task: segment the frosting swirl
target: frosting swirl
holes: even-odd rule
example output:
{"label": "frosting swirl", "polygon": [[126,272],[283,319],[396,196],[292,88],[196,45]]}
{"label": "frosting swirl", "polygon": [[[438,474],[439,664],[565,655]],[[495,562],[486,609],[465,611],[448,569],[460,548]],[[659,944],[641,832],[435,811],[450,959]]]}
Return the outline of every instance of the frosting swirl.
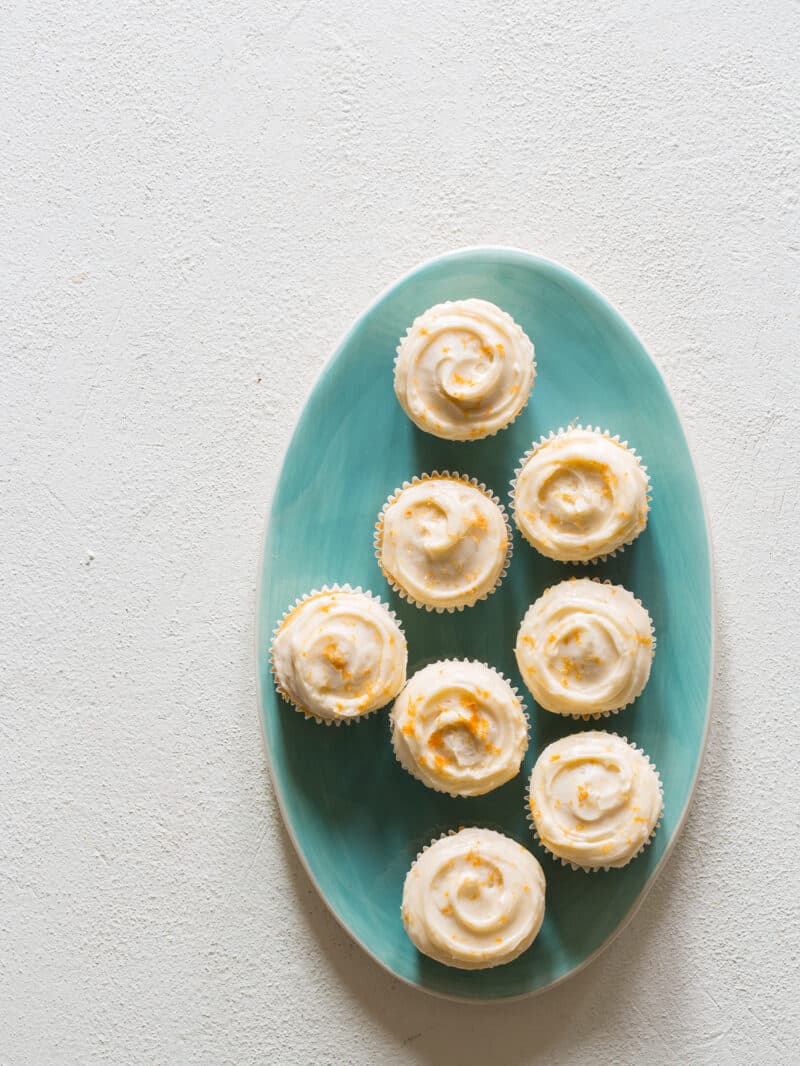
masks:
{"label": "frosting swirl", "polygon": [[527,402],[535,377],[534,347],[524,331],[508,314],[490,302],[478,298],[434,305],[416,319],[398,347],[395,368],[395,392],[406,414],[419,428],[441,438],[453,440],[472,440],[490,436],[513,421]]}
{"label": "frosting swirl", "polygon": [[455,795],[470,796],[482,795],[500,786],[517,774],[528,745],[527,722],[520,699],[506,679],[496,671],[481,663],[473,661],[445,661],[431,664],[416,673],[396,700],[391,712],[392,740],[399,762],[413,775],[429,787]]}
{"label": "frosting swirl", "polygon": [[555,856],[584,868],[621,867],[631,861],[649,840],[657,825],[663,804],[659,777],[647,758],[623,738],[603,731],[588,731],[565,737],[546,747],[534,766],[530,781],[529,802],[536,831],[543,845]]}
{"label": "frosting swirl", "polygon": [[521,533],[543,555],[559,561],[584,561],[608,554],[631,542],[646,527],[648,510],[648,478],[635,454],[619,441],[597,431],[576,427],[544,441],[531,452],[517,476],[513,494],[514,517]]}
{"label": "frosting swirl", "polygon": [[278,628],[272,644],[272,664],[279,692],[305,714],[324,720],[354,719],[378,709],[393,699],[405,683],[407,656],[406,640],[397,622],[387,608],[377,600],[359,590],[344,588],[315,593],[294,608]]}
{"label": "frosting swirl", "polygon": [[638,697],[649,678],[654,648],[649,614],[627,589],[586,578],[572,578],[550,588],[528,609],[518,632],[515,653],[521,675],[537,702],[548,711],[564,715],[595,715],[621,709]]}
{"label": "frosting swirl", "polygon": [[531,945],[542,924],[545,906],[545,878],[540,864],[526,848],[506,836],[490,830],[468,828],[436,841],[417,858],[405,880],[401,913],[408,936],[422,953],[446,965],[464,969],[488,968],[512,961]]}
{"label": "frosting swirl", "polygon": [[381,567],[387,579],[413,602],[441,610],[469,606],[492,592],[503,574],[510,545],[510,535],[503,508],[474,483],[456,476],[434,474],[405,486],[386,506],[377,527],[376,549]]}

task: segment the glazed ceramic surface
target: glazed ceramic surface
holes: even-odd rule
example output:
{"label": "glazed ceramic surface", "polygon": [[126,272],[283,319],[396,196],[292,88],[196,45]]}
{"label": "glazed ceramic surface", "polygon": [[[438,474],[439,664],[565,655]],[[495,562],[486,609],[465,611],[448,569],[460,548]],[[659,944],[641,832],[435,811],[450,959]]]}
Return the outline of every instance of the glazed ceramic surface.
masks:
{"label": "glazed ceramic surface", "polygon": [[[324,370],[309,398],[287,451],[268,522],[257,606],[257,659],[260,707],[272,778],[287,826],[301,859],[334,914],[363,947],[396,976],[433,993],[478,1000],[516,997],[544,989],[581,968],[619,932],[640,903],[680,829],[694,788],[707,731],[713,653],[711,560],[701,494],[683,430],[660,373],[629,325],[594,289],[564,267],[523,252],[485,247],[452,253],[424,264],[396,283],[359,317]],[[409,642],[409,673],[438,658],[481,659],[503,672],[524,693],[514,659],[515,634],[527,608],[545,588],[573,574],[606,577],[631,589],[652,615],[658,642],[651,678],[642,696],[627,710],[598,722],[643,747],[660,771],[666,796],[662,824],[652,845],[630,867],[589,876],[557,864],[535,843],[525,816],[526,784],[536,756],[551,741],[577,729],[599,727],[546,713],[525,693],[531,716],[531,742],[521,775],[487,796],[459,800],[427,789],[398,766],[392,753],[386,709],[353,726],[327,727],[308,721],[277,697],[269,670],[268,652],[272,628],[290,602],[311,588],[338,581],[368,588],[392,604]],[[410,606],[388,590],[373,554],[373,523],[388,493],[416,474],[447,469],[478,477],[506,502],[517,459],[539,435],[577,421],[612,430],[638,450],[651,473],[653,500],[648,527],[633,545],[603,565],[574,567],[543,559],[517,535],[509,573],[498,593],[464,612],[438,615]],[[474,824],[498,829],[533,849],[547,877],[547,911],[542,929],[532,948],[512,964],[486,971],[455,971],[421,956],[407,938],[399,915],[404,875],[420,848],[448,829]],[[416,316],[434,303],[478,296],[506,309],[535,342],[538,373],[531,401],[512,427],[483,442],[452,443],[424,434],[407,419],[393,393],[393,363],[397,341]]]}

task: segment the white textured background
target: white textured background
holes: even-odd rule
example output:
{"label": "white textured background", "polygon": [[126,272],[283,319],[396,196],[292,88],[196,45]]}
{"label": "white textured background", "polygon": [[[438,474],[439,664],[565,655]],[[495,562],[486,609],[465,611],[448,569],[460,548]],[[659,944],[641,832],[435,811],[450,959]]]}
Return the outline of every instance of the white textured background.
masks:
{"label": "white textured background", "polygon": [[[383,1064],[662,1063],[796,1063],[798,1059],[798,523],[800,10],[793,2],[512,3],[376,3],[367,17],[345,3],[209,0],[203,3],[2,2],[0,187],[0,568],[0,1063],[32,1063]],[[563,261],[599,287],[636,326],[666,374],[681,407],[707,493],[718,569],[718,677],[708,756],[685,833],[641,914],[602,959],[564,987],[533,1001],[480,1011],[429,999],[392,981],[355,947],[324,910],[289,848],[267,780],[255,704],[251,617],[263,519],[290,429],[318,371],[351,319],[390,281],[425,257],[468,243],[511,243]]]}

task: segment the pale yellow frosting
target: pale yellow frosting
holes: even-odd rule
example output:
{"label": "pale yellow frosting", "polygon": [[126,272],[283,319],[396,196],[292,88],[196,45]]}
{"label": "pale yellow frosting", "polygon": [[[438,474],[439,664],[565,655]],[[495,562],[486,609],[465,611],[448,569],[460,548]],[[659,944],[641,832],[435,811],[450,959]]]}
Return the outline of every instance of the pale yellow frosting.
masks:
{"label": "pale yellow frosting", "polygon": [[654,649],[650,616],[633,595],[623,587],[610,585],[586,578],[573,579],[548,588],[528,610],[519,629],[515,650],[520,673],[535,699],[545,710],[564,715],[591,715],[621,709],[633,701],[642,691],[649,677]]}
{"label": "pale yellow frosting", "polygon": [[514,516],[520,531],[535,548],[547,557],[561,561],[584,561],[609,554],[633,540],[646,527],[648,510],[648,482],[646,474],[633,452],[617,441],[596,431],[579,427],[560,434],[540,444],[525,462],[517,478],[513,496]]}
{"label": "pale yellow frosting", "polygon": [[465,481],[438,475],[416,482],[401,490],[393,502],[385,508],[379,535],[379,560],[386,577],[417,603],[440,609],[468,606],[492,592],[505,568],[509,536],[503,510],[477,487]]}
{"label": "pale yellow frosting", "polygon": [[491,830],[468,828],[436,841],[418,857],[406,877],[403,895],[402,916],[408,936],[422,953],[446,965],[463,969],[491,968],[512,961],[530,946],[540,930],[545,911],[545,878],[540,864],[526,848],[506,836]]}
{"label": "pale yellow frosting", "polygon": [[479,298],[434,305],[417,319],[399,345],[395,368],[395,392],[405,412],[420,429],[445,439],[456,440],[479,439],[495,433],[514,420],[526,403],[535,378],[534,348],[528,337],[509,315],[491,303]]}
{"label": "pale yellow frosting", "polygon": [[528,745],[527,722],[520,699],[506,679],[485,664],[473,661],[443,661],[426,666],[412,677],[395,702],[391,714],[393,744],[399,760],[407,770],[431,788],[463,796],[481,795],[500,786],[517,774]]}
{"label": "pale yellow frosting", "polygon": [[535,764],[530,781],[529,803],[536,831],[542,843],[554,856],[585,868],[625,866],[646,844],[654,831],[662,811],[662,796],[658,775],[645,756],[618,735],[601,731],[587,731],[562,738],[545,748]]}
{"label": "pale yellow frosting", "polygon": [[278,689],[299,709],[317,718],[333,720],[358,718],[389,703],[402,688],[406,679],[407,647],[403,632],[389,610],[377,600],[359,591],[335,590],[316,593],[294,608],[279,628],[272,643],[272,662]]}

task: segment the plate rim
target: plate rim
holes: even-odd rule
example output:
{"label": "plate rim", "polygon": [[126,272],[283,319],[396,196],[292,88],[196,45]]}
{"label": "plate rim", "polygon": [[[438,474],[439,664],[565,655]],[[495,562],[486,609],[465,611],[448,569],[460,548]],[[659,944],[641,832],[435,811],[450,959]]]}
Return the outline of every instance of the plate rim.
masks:
{"label": "plate rim", "polygon": [[[466,245],[426,258],[392,280],[359,312],[331,350],[308,389],[280,456],[279,474],[273,487],[262,525],[253,611],[254,662],[256,679],[256,710],[259,722],[261,742],[274,797],[286,832],[302,867],[324,905],[339,927],[390,977],[423,994],[454,1003],[482,1006],[520,1002],[543,994],[561,985],[586,969],[625,932],[640,910],[671,855],[685,825],[705,759],[711,723],[716,675],[716,574],[708,506],[703,484],[695,463],[694,452],[679,405],[660,367],[632,324],[603,293],[574,270],[553,259],[518,247],[505,245]],[[346,924],[335,911],[310,868],[290,824],[280,791],[276,787],[265,727],[260,669],[259,617],[264,571],[263,564],[268,531],[271,525],[278,482],[308,400],[329,372],[337,355],[348,341],[359,323],[399,285],[435,263],[476,256],[499,255],[547,268],[574,284],[596,299],[629,330],[655,369],[672,405],[685,440],[702,507],[708,554],[710,585],[710,666],[704,728],[698,761],[687,798],[669,842],[638,897],[621,922],[593,953],[576,966],[547,984],[512,996],[472,997],[443,992],[426,986],[399,974],[376,955]]]}

